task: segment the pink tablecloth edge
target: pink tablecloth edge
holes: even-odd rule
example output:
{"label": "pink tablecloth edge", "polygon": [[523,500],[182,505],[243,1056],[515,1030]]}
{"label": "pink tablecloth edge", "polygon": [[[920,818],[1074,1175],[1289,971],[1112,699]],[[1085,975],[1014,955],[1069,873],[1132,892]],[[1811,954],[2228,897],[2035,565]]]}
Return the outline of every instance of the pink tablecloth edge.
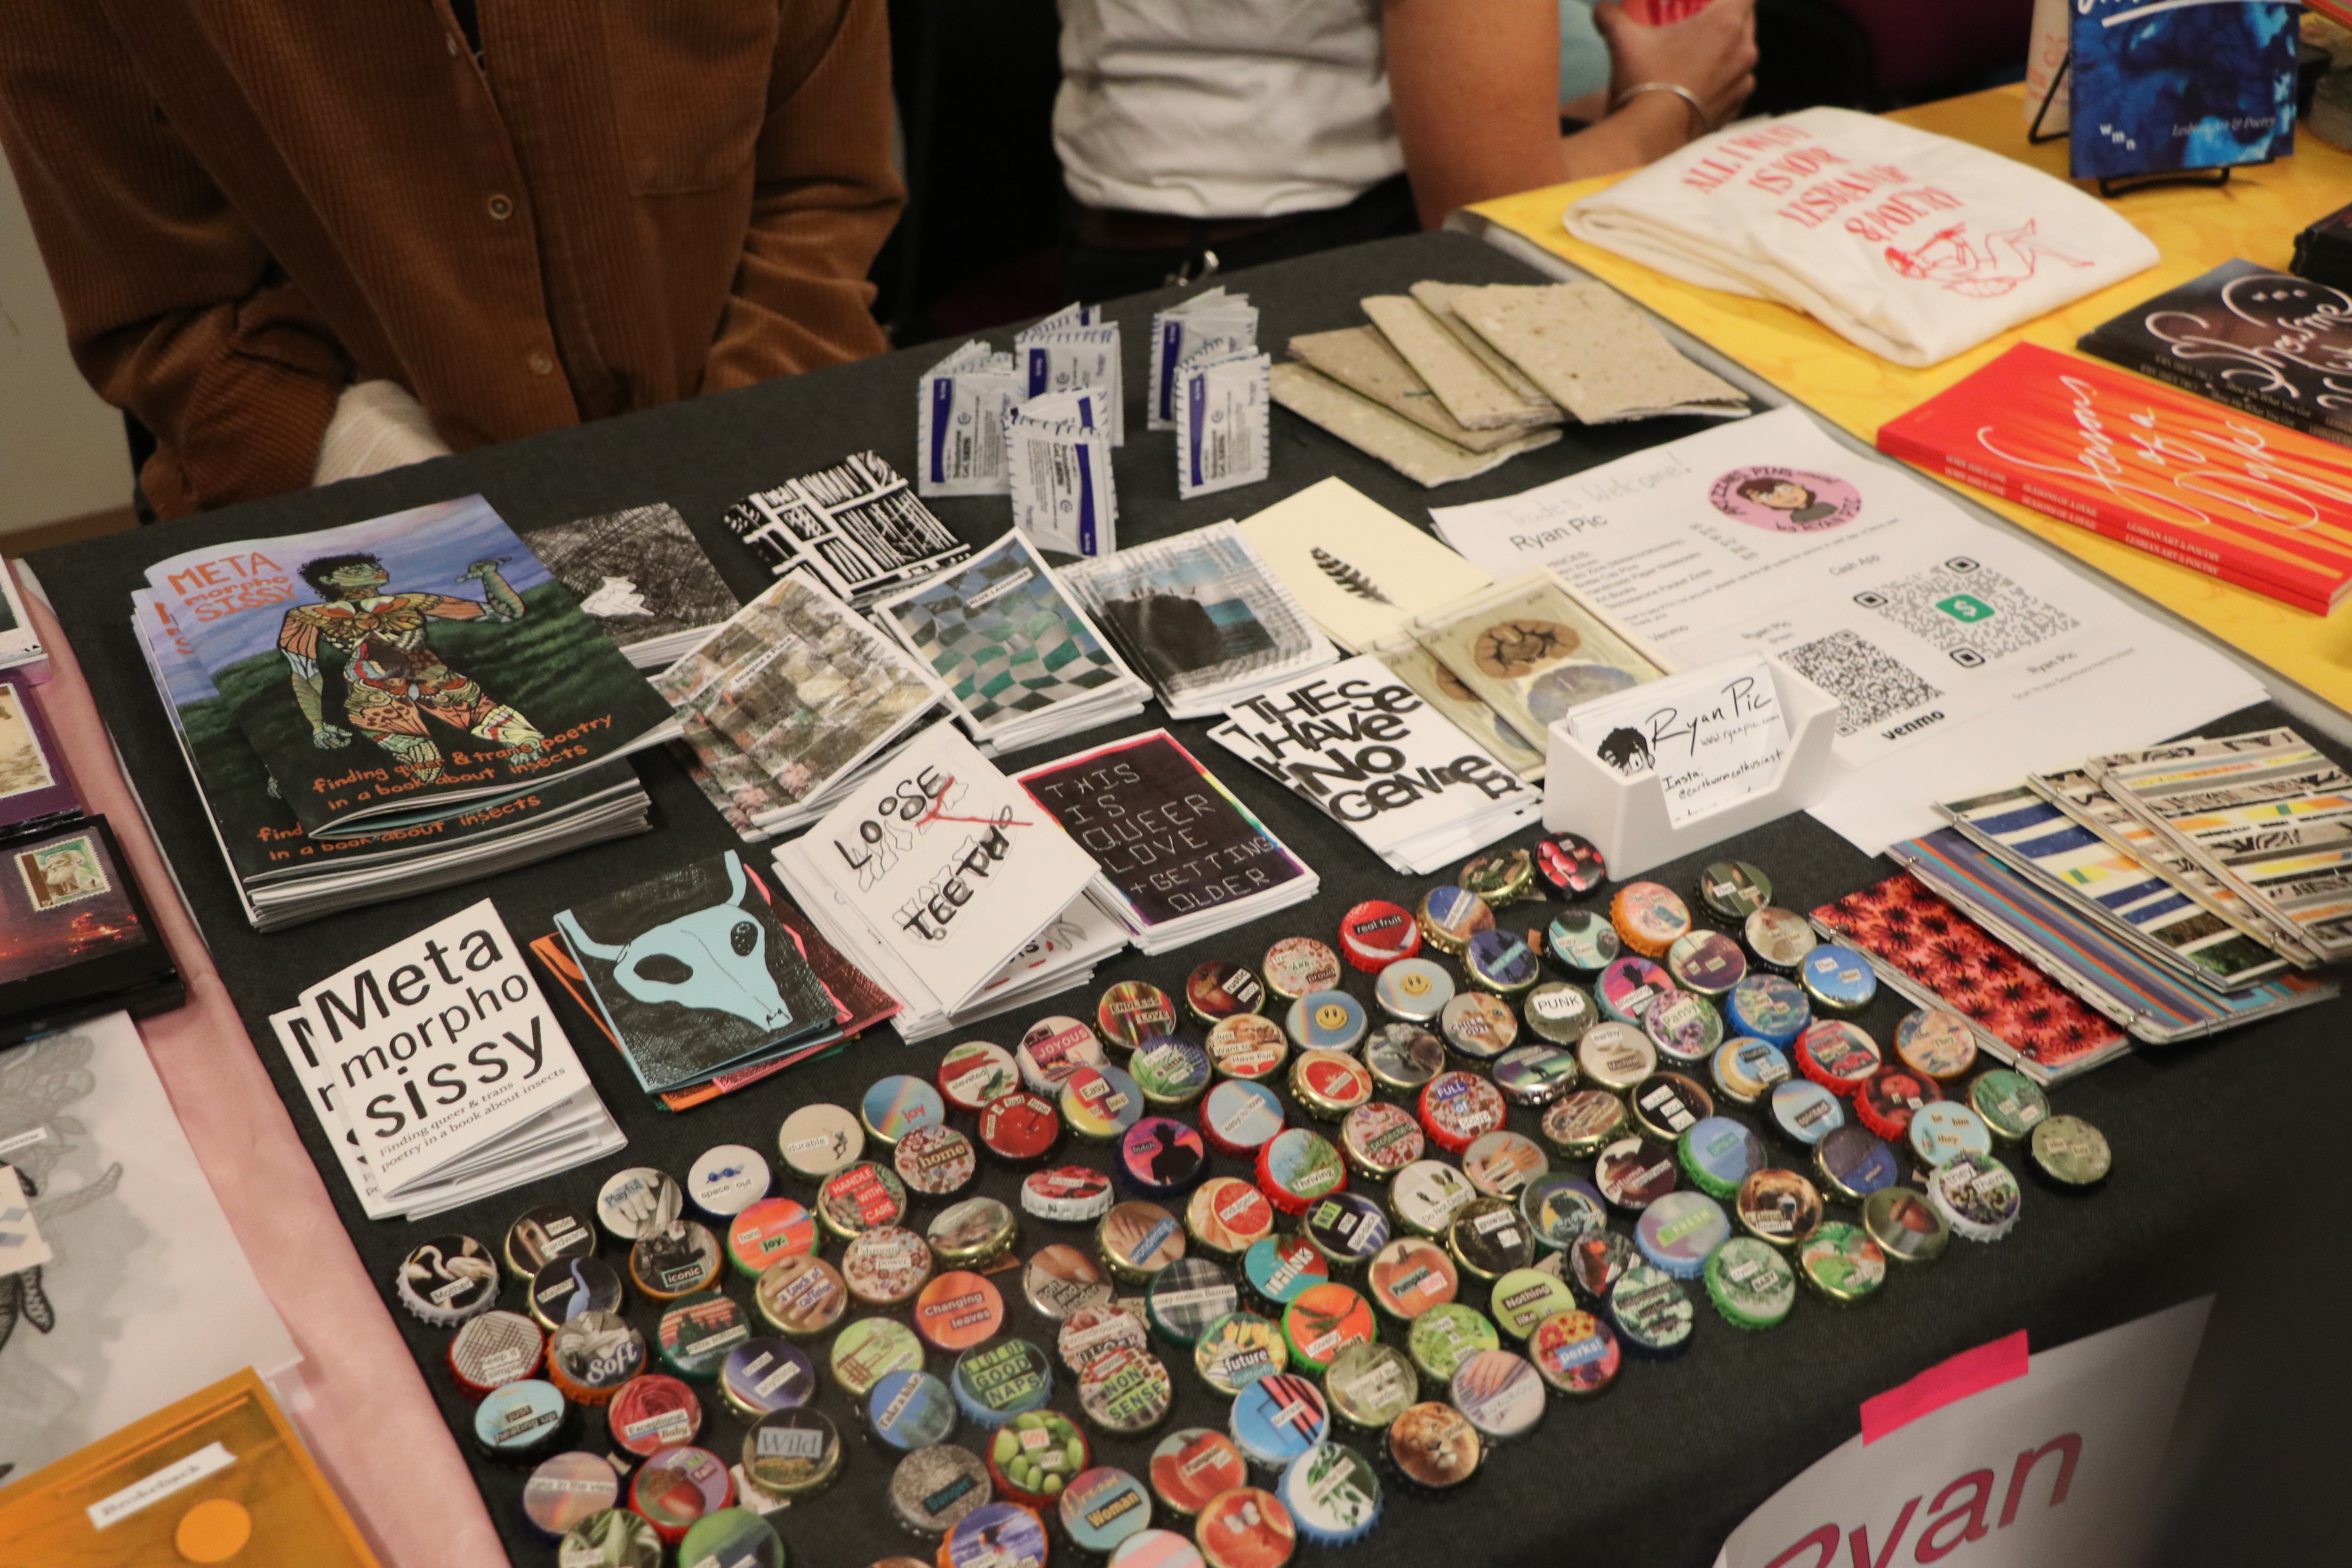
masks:
{"label": "pink tablecloth edge", "polygon": [[28,609],[54,666],[51,679],[36,689],[88,809],[112,826],[189,988],[189,1004],[139,1026],[152,1060],[197,1157],[256,1274],[300,1349],[309,1408],[289,1413],[319,1463],[387,1568],[491,1568],[509,1561],[467,1468],[423,1378],[401,1341],[383,1294],[368,1276],[222,983],[125,778],[79,665],[47,605],[27,592]]}

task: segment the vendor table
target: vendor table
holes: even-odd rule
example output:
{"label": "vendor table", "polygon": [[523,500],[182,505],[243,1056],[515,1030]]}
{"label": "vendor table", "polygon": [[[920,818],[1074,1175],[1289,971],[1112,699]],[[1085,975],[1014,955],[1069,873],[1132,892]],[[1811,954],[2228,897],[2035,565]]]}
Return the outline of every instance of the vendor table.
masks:
{"label": "vendor table", "polygon": [[[2337,1003],[2207,1044],[2133,1055],[2054,1093],[2057,1104],[2105,1130],[2118,1163],[2105,1190],[2071,1199],[2029,1185],[2023,1225],[1997,1247],[1968,1245],[1852,1311],[1809,1300],[1777,1331],[1744,1334],[1702,1308],[1694,1348],[1674,1363],[1635,1363],[1600,1401],[1555,1406],[1534,1437],[1497,1453],[1462,1498],[1399,1498],[1356,1559],[1368,1563],[1622,1562],[1703,1564],[1746,1510],[1856,1428],[1858,1402],[1954,1352],[2021,1328],[2050,1346],[2215,1288],[2226,1261],[2210,1241],[2272,1178],[2224,1139],[2182,1130],[2262,1127],[2315,1080],[2352,1010]],[[736,842],[667,755],[638,762],[656,806],[655,832],[509,874],[263,936],[247,930],[131,634],[127,598],[149,562],[194,545],[330,526],[478,490],[518,525],[665,500],[682,510],[739,594],[761,588],[762,571],[717,522],[737,497],[869,447],[913,473],[917,376],[944,352],[939,345],[51,552],[32,562],[245,1026],[226,1019],[207,1044],[251,1084],[250,1039],[288,1106],[299,1101],[265,1024],[303,984],[488,895],[520,940],[548,931],[555,910]],[[448,1334],[392,1313],[386,1299],[395,1261],[427,1235],[463,1230],[495,1247],[516,1214],[559,1198],[586,1206],[611,1171],[635,1163],[682,1173],[705,1147],[734,1141],[770,1150],[783,1115],[806,1100],[855,1104],[866,1084],[891,1071],[929,1072],[952,1037],[910,1050],[883,1028],[842,1052],[679,1116],[651,1103],[587,1020],[558,1001],[582,1059],[632,1142],[609,1161],[416,1226],[362,1219],[309,1110],[290,1114],[352,1244],[329,1230],[271,1235],[262,1273],[306,1349],[341,1367],[327,1397],[367,1403],[313,1412],[312,1425],[392,1423],[412,1461],[404,1477],[357,1437],[338,1473],[379,1538],[415,1568],[472,1561],[475,1500],[457,1494],[450,1440],[408,1418],[426,1394],[459,1431],[471,1423],[441,1359]],[[1131,433],[1116,463],[1124,539],[1147,539],[1248,513],[1330,474],[1421,523],[1427,504],[1507,494],[1696,428],[1692,421],[1583,428],[1491,474],[1433,496],[1298,420],[1276,414],[1270,481],[1180,505],[1168,437],[1144,433],[1139,405],[1149,314],[1171,294],[1122,300]],[[1102,967],[1096,985],[1135,977],[1175,991],[1192,964],[1219,954],[1251,963],[1279,935],[1331,936],[1344,910],[1366,897],[1414,900],[1427,884],[1391,876],[1357,841],[1213,745],[1197,721],[1171,727],[1324,880],[1316,901],[1158,960],[1128,953]],[[1261,342],[1360,322],[1358,298],[1421,280],[1524,281],[1534,272],[1469,237],[1442,234],[1380,243],[1221,279],[1261,307]],[[796,1563],[850,1568],[914,1547],[887,1511],[888,1457],[866,1442],[840,1391],[827,1380],[818,1403],[850,1436],[845,1476],[831,1492],[776,1517]],[[1721,847],[1769,870],[1786,904],[1804,910],[1892,872],[1800,815]],[[250,1247],[278,1205],[316,1204],[309,1173],[286,1176],[284,1199],[243,1174],[217,1100],[199,1144]],[[467,1458],[490,1519],[516,1563],[553,1562],[519,1511],[521,1475]],[[1004,501],[994,498],[940,500],[935,509],[964,539],[985,542],[1008,526]],[[1224,1426],[1225,1411],[1178,1357],[1176,1426]],[[1087,991],[992,1020],[965,1036],[1011,1043],[1037,1016],[1092,1009]],[[300,1295],[287,1280],[353,1279],[351,1245],[376,1294]],[[1098,1460],[1144,1472],[1150,1440],[1097,1443]],[[741,1429],[714,1408],[704,1441],[729,1454]],[[1023,1249],[1082,1235],[1024,1218]],[[1884,1040],[1904,1009],[1884,998],[1862,1022]],[[284,1135],[279,1106],[252,1113],[258,1142]],[[1008,771],[1079,748],[1076,739],[1004,760]],[[1013,1202],[1015,1178],[992,1171],[979,1189]],[[1015,1309],[1013,1332],[1050,1341],[1049,1326]],[[2265,707],[2235,716],[2228,729],[2279,722]],[[1696,862],[1653,873],[1687,889]],[[1157,708],[1087,742],[1156,723]],[[2053,762],[2072,760],[2065,735],[2051,736]]]}
{"label": "vendor table", "polygon": [[[1962,379],[2021,341],[2071,351],[2081,333],[2233,258],[2284,269],[2298,230],[2352,200],[2352,155],[2305,132],[2294,155],[2272,164],[2237,169],[2222,188],[2172,186],[2137,191],[2109,203],[2158,245],[2160,264],[1933,366],[1912,370],[1878,358],[1790,308],[1682,282],[1570,236],[1559,220],[1567,205],[1624,177],[1605,176],[1500,198],[1456,216],[1474,228],[1493,225],[1605,279],[1824,416],[1869,442],[1884,423]],[[2315,616],[2022,507],[1972,491],[1984,504],[2143,594],[2333,705],[2352,710],[2352,615]],[[2064,138],[2033,146],[2026,141],[2021,85],[2011,85],[1895,112],[1889,118],[1986,148],[2063,178],[2069,155]]]}

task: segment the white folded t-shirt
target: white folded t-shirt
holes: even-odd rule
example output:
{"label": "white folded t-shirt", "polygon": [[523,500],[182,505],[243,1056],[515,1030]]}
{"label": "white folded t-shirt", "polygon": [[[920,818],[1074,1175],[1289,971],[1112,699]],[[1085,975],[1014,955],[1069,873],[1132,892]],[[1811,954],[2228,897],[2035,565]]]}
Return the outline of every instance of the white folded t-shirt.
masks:
{"label": "white folded t-shirt", "polygon": [[1696,284],[1780,301],[1813,316],[1863,348],[1905,366],[1928,366],[2157,263],[2157,247],[2112,208],[2064,182],[1973,145],[1851,110],[1820,108],[1736,126],[1697,142],[1566,209],[1562,222],[1575,237]]}

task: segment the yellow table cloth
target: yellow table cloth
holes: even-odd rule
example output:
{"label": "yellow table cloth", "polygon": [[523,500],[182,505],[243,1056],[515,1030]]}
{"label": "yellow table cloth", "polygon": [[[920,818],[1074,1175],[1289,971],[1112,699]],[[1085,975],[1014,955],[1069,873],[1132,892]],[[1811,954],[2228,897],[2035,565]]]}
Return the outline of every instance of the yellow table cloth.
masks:
{"label": "yellow table cloth", "polygon": [[[1571,237],[1559,220],[1570,203],[1616,182],[1616,175],[1558,185],[1482,204],[1470,209],[1612,283],[1825,417],[1874,442],[1881,424],[1966,377],[2020,341],[2071,351],[2076,337],[2137,303],[2235,258],[2284,269],[2298,230],[2352,200],[2352,157],[2305,133],[2293,158],[2237,171],[2223,188],[2157,187],[2116,198],[2116,207],[2155,242],[2164,259],[2157,267],[1927,369],[1908,369],[1877,358],[1789,307],[1687,284]],[[1972,490],[1975,499],[2166,606],[2340,710],[2352,711],[2352,603],[2322,618],[2008,502]],[[2034,146],[2026,142],[2021,85],[2011,85],[1897,112],[1890,118],[2003,153],[2057,175],[2067,172],[2064,140]]]}

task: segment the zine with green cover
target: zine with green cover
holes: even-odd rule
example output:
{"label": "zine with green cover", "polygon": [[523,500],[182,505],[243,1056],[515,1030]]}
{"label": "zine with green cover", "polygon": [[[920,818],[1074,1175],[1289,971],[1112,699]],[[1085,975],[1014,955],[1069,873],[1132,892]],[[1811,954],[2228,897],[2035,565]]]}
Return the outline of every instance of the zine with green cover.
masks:
{"label": "zine with green cover", "polygon": [[148,583],[305,831],[317,837],[377,832],[387,818],[423,819],[457,805],[543,785],[675,736],[677,725],[667,704],[482,498],[475,496],[310,533],[235,542],[186,552],[148,568]]}
{"label": "zine with green cover", "polygon": [[827,1043],[840,1034],[835,1008],[793,937],[778,920],[764,891],[735,851],[728,850],[555,915],[555,923],[606,1024],[645,1089],[656,1093],[697,1084],[727,1068],[786,1050]]}
{"label": "zine with green cover", "polygon": [[1014,531],[980,552],[908,592],[882,601],[876,611],[890,620],[908,647],[948,685],[953,699],[980,736],[1020,718],[1054,708],[1132,677],[1024,537]]}

